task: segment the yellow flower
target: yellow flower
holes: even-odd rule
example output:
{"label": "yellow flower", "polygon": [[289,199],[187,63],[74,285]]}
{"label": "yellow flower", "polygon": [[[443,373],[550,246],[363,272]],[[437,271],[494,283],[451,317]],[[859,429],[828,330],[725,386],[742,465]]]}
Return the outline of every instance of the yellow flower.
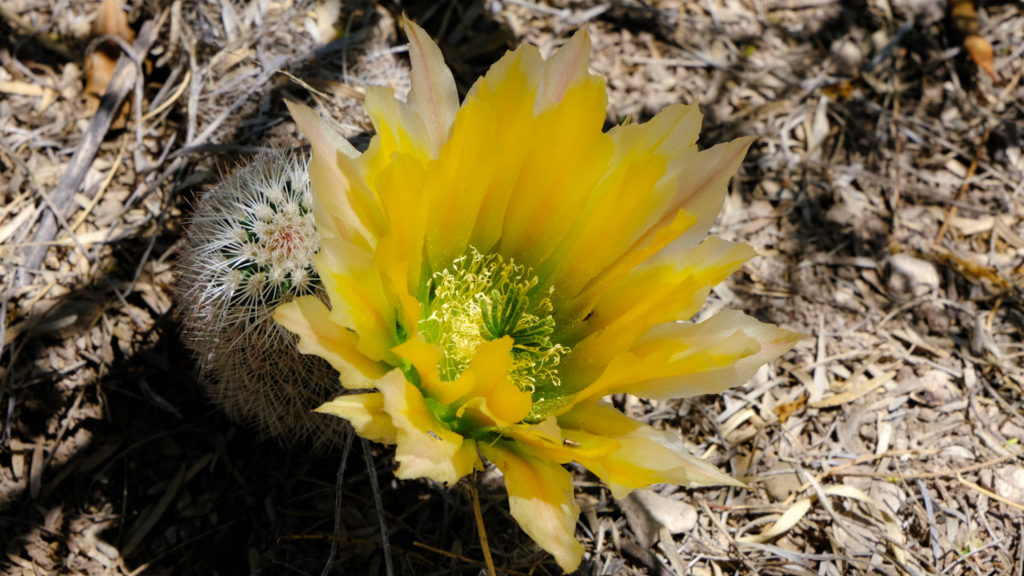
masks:
{"label": "yellow flower", "polygon": [[331,300],[329,309],[315,297],[302,297],[277,309],[276,320],[300,336],[299,351],[324,357],[340,372],[341,382],[352,391],[318,408],[348,420],[362,437],[396,446],[397,476],[453,483],[490,461],[504,473],[513,518],[566,572],[577,568],[584,550],[573,534],[579,512],[566,462],[578,462],[600,477],[617,497],[653,483],[740,485],[737,481],[690,454],[676,435],[632,420],[601,399],[621,392],[658,400],[718,392],[747,380],[761,364],[777,357],[795,343],[796,335],[727,310],[702,323],[681,323],[698,312],[711,288],[755,254],[751,248],[708,235],[730,180],[752,139],[744,138],[699,152],[695,145],[702,116],[696,106],[671,105],[647,123],[602,130],[606,106],[605,79],[588,73],[590,38],[582,30],[546,61],[532,45],[508,53],[477,82],[459,106],[455,84],[438,48],[423,30],[408,21],[413,87],[403,103],[386,87],[367,87],[365,105],[377,134],[361,155],[307,107],[291,104],[291,113],[314,149],[309,169],[321,246],[314,263]]}

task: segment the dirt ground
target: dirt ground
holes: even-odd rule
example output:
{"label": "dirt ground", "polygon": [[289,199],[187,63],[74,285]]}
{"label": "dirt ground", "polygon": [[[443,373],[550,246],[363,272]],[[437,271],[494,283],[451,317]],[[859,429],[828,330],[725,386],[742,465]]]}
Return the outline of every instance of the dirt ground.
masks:
{"label": "dirt ground", "polygon": [[[1024,575],[1024,306],[1024,105],[1024,9],[1018,1],[977,4],[977,34],[994,49],[993,78],[962,49],[964,24],[953,19],[944,3],[924,0],[623,0],[603,3],[518,0],[359,3],[328,0],[127,0],[134,47],[112,83],[134,104],[127,110],[86,98],[84,64],[96,46],[91,29],[100,5],[92,0],[5,0],[0,9],[0,422],[0,567],[4,574],[385,574],[479,574],[484,564],[467,490],[397,480],[387,448],[355,444],[338,487],[341,451],[283,446],[229,420],[208,400],[180,336],[173,296],[175,257],[190,208],[226,172],[263,148],[301,144],[283,99],[303,101],[334,117],[356,143],[365,143],[369,125],[359,106],[363,85],[408,86],[408,64],[395,19],[404,11],[438,39],[462,92],[507,49],[529,41],[548,53],[582,26],[593,38],[593,70],[608,77],[610,123],[648,118],[671,102],[697,102],[706,114],[702,146],[753,133],[758,139],[736,177],[716,231],[753,245],[762,254],[715,291],[706,311],[731,306],[808,336],[746,385],[719,396],[666,403],[616,397],[619,407],[657,426],[676,429],[696,452],[747,482],[751,490],[658,486],[619,502],[582,469],[575,470],[582,515],[576,531],[588,550],[579,574],[958,574]],[[501,574],[559,574],[557,566],[514,526],[499,478],[487,472],[478,479],[489,540]],[[102,126],[103,110],[113,111],[114,126]]]}

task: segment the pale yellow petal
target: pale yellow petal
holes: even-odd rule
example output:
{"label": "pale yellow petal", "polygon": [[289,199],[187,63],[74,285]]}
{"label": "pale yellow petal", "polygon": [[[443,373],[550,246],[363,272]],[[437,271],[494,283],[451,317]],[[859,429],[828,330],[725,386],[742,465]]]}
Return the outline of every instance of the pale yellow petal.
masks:
{"label": "pale yellow petal", "polygon": [[392,424],[390,416],[384,411],[383,395],[376,393],[365,393],[363,394],[352,394],[340,396],[319,406],[315,411],[340,417],[349,421],[356,433],[361,437],[369,440],[386,444],[395,444],[397,437],[397,431]]}
{"label": "pale yellow petal", "polygon": [[520,450],[513,451],[506,443],[500,442],[496,444],[480,444],[480,451],[503,472],[509,496],[510,512],[525,532],[542,548],[551,554],[564,571],[571,572],[577,568],[582,558],[583,547],[575,537],[575,525],[579,515],[579,508],[575,500],[571,474],[557,463],[533,456]]}
{"label": "pale yellow petal", "polygon": [[[545,64],[532,47],[523,47],[505,56],[470,92],[456,118],[451,134],[436,162],[429,164],[426,191],[430,203],[427,247],[433,271],[462,255],[470,245],[486,253],[500,237],[503,251],[514,258],[537,260],[550,252],[554,243],[567,229],[564,225],[536,226],[536,214],[553,215],[568,219],[580,206],[603,171],[612,145],[601,131],[606,103],[603,80],[586,75],[586,63],[589,46],[585,33],[580,33]],[[541,97],[537,89],[543,89],[552,101],[536,110],[532,102]],[[480,145],[483,141],[498,143],[498,149]]]}
{"label": "pale yellow petal", "polygon": [[320,278],[331,300],[331,310],[327,318],[336,324],[353,329],[359,336],[358,350],[372,360],[390,363],[395,359],[391,349],[397,342],[396,321],[395,311],[385,291],[379,271],[370,252],[339,238],[322,240],[320,252],[313,257]]}
{"label": "pale yellow petal", "polygon": [[376,387],[383,394],[385,411],[389,414],[397,431],[395,460],[399,465],[394,475],[401,479],[428,478],[438,482],[452,484],[481,466],[474,441],[464,438],[441,424],[432,414],[419,390],[407,381],[401,371],[394,370],[377,381]]}
{"label": "pale yellow petal", "polygon": [[575,386],[593,379],[597,373],[610,359],[627,350],[654,325],[689,318],[700,309],[711,288],[737,269],[755,253],[749,246],[728,242],[712,235],[696,248],[677,254],[667,251],[625,277],[588,310],[586,320],[565,331],[569,339],[582,338],[568,359],[563,370],[566,381]]}
{"label": "pale yellow petal", "polygon": [[365,167],[368,181],[373,186],[376,177],[389,165],[394,154],[401,153],[423,160],[430,158],[432,145],[426,127],[417,112],[408,105],[397,99],[392,88],[383,86],[367,86],[365,90],[364,107],[374,127],[376,133],[366,150],[360,158],[360,162]]}
{"label": "pale yellow petal", "polygon": [[285,104],[300,130],[309,141],[314,150],[324,154],[328,158],[332,157],[334,152],[340,152],[351,158],[359,156],[359,151],[340,135],[332,126],[321,119],[318,114],[306,105],[285,99]]}
{"label": "pale yellow petal", "polygon": [[[653,211],[654,216],[646,221],[644,230],[618,258],[600,271],[577,296],[572,295],[572,290],[563,291],[561,298],[570,298],[568,303],[559,302],[561,309],[560,314],[568,317],[566,324],[571,324],[589,315],[591,306],[626,275],[656,254],[664,250],[677,253],[689,250],[704,240],[723,202],[728,183],[741,162],[752,139],[742,138],[699,152],[692,146],[683,146],[692,134],[692,126],[700,117],[684,113],[686,109],[680,108],[668,119],[674,119],[678,128],[659,144],[658,150],[666,153],[666,143],[676,143],[682,145],[679,151],[669,155],[667,170],[650,195],[663,207]],[[594,257],[567,253],[559,262],[572,262],[574,258],[586,264],[586,260]]]}
{"label": "pale yellow petal", "polygon": [[319,299],[313,296],[303,296],[278,307],[274,315],[275,321],[299,337],[297,348],[302,354],[314,354],[326,360],[339,372],[341,383],[348,388],[369,388],[373,386],[373,381],[382,376],[386,371],[385,367],[362,354],[358,349],[359,337],[355,332],[328,320],[329,311]]}
{"label": "pale yellow petal", "polygon": [[427,250],[431,269],[435,271],[443,269],[467,251],[481,206],[488,194],[511,183],[504,183],[498,168],[504,157],[481,143],[494,141],[496,126],[500,123],[493,110],[492,102],[476,98],[469,98],[458,114],[449,139],[444,145],[437,160],[428,164],[423,194],[427,205],[419,216],[430,223],[426,230]]}
{"label": "pale yellow petal", "polygon": [[459,106],[458,96],[453,76],[444,62],[441,51],[426,32],[419,26],[403,16],[402,23],[410,42],[409,51],[411,66],[411,87],[407,99],[410,106],[418,113],[425,127],[430,144],[431,156],[436,156],[446,140]]}
{"label": "pale yellow petal", "polygon": [[737,311],[724,310],[700,324],[674,323],[655,326],[628,352],[615,355],[600,377],[578,394],[577,401],[595,400],[605,395],[626,392],[645,398],[664,399],[716,393],[748,381],[760,366],[778,357],[789,349],[800,339],[801,335],[760,322]]}
{"label": "pale yellow petal", "polygon": [[755,137],[742,137],[693,154],[686,153],[669,161],[670,168],[660,185],[672,199],[662,218],[654,223],[652,228],[638,243],[642,245],[653,236],[653,230],[671,220],[679,209],[696,216],[696,224],[673,242],[682,249],[694,246],[706,236],[722,208],[729,183],[741,164]]}
{"label": "pale yellow petal", "polygon": [[[362,185],[353,185],[352,178],[356,177],[351,168],[358,152],[327,123],[322,120],[313,110],[301,104],[285,101],[297,125],[312,145],[312,156],[308,169],[314,199],[315,215],[321,236],[328,238],[338,236],[364,247],[372,246],[381,227],[381,212],[378,200],[371,190]],[[345,174],[347,166],[350,172]]]}
{"label": "pale yellow petal", "polygon": [[536,117],[562,101],[570,87],[587,76],[591,46],[589,35],[585,28],[577,31],[572,38],[556,51],[544,64],[544,71],[539,85],[533,110]]}
{"label": "pale yellow petal", "polygon": [[619,445],[618,449],[597,458],[580,457],[575,460],[593,472],[609,487],[616,498],[622,498],[632,490],[659,483],[668,483],[682,485],[720,485],[743,486],[741,482],[724,473],[705,461],[692,455],[674,433],[655,429],[626,416],[607,403],[577,405],[572,411],[558,417],[560,425],[567,430],[575,430],[582,435],[590,434],[614,439]]}
{"label": "pale yellow petal", "polygon": [[448,382],[442,381],[439,372],[439,364],[444,354],[436,345],[428,343],[422,335],[417,335],[396,347],[394,351],[397,355],[409,362],[416,370],[420,379],[420,385],[424,392],[443,405],[449,405],[469,394],[475,384],[471,378],[459,378],[454,381]]}
{"label": "pale yellow petal", "polygon": [[[574,223],[557,250],[539,270],[557,290],[555,296],[557,310],[560,303],[577,295],[601,273],[622,257],[670,205],[672,198],[663,183],[667,171],[677,169],[670,165],[687,147],[696,152],[695,142],[699,132],[700,116],[698,106],[676,106],[668,107],[646,123],[617,126],[609,132],[614,148],[608,171],[589,196],[587,203],[575,218]],[[620,267],[612,269],[622,274],[629,271]],[[679,234],[686,230],[680,227]]]}
{"label": "pale yellow petal", "polygon": [[618,449],[620,445],[617,441],[609,437],[583,433],[578,430],[562,430],[555,417],[550,417],[537,424],[521,424],[502,429],[502,435],[518,444],[528,446],[534,450],[537,455],[562,464],[583,459],[594,459],[603,457]]}
{"label": "pale yellow petal", "polygon": [[669,321],[687,319],[697,312],[703,303],[709,290],[737,270],[756,253],[749,245],[726,241],[716,236],[710,236],[696,247],[681,253],[663,251],[637,268],[604,295],[593,308],[588,327],[592,332],[611,328],[621,330],[632,324],[640,326],[637,337],[651,325]]}
{"label": "pale yellow petal", "polygon": [[388,218],[389,231],[378,240],[375,257],[382,281],[390,300],[390,306],[400,311],[399,318],[405,330],[410,334],[416,334],[421,308],[416,296],[421,288],[422,277],[423,245],[427,221],[424,217],[425,203],[423,188],[426,171],[421,161],[413,156],[395,152],[390,163],[377,178],[376,185]]}

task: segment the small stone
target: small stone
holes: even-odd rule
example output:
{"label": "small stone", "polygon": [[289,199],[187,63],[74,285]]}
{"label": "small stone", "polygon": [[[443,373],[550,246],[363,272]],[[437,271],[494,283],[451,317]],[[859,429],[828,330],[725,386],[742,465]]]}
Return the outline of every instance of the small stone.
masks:
{"label": "small stone", "polygon": [[834,41],[830,48],[831,55],[838,73],[848,76],[856,76],[861,70],[863,66],[864,55],[861,49],[855,41],[848,37],[845,37]]}
{"label": "small stone", "polygon": [[994,485],[995,492],[1000,496],[1014,502],[1024,502],[1024,467],[1018,466],[1008,466],[999,469],[995,472]]}
{"label": "small stone", "polygon": [[630,526],[642,545],[649,546],[656,540],[659,530],[663,527],[673,534],[678,534],[692,530],[696,524],[697,516],[695,508],[689,504],[680,500],[658,494],[649,490],[637,490],[618,502]]}
{"label": "small stone", "polygon": [[932,263],[904,254],[895,254],[888,259],[887,266],[889,274],[887,285],[890,297],[895,301],[906,301],[914,298],[937,293],[940,286],[940,279],[938,271]]}
{"label": "small stone", "polygon": [[795,472],[786,472],[788,473],[766,475],[763,480],[765,488],[773,501],[777,502],[785,500],[792,494],[798,491],[803,484]]}

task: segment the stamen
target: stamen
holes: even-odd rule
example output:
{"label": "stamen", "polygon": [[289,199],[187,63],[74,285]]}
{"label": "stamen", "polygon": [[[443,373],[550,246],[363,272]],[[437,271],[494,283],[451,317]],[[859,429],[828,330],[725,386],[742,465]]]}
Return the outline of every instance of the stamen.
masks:
{"label": "stamen", "polygon": [[555,328],[549,289],[546,294],[535,294],[539,280],[532,270],[511,260],[506,261],[498,254],[483,255],[471,247],[468,254],[455,260],[450,267],[434,274],[430,282],[430,298],[419,326],[426,339],[440,347],[444,353],[439,369],[442,379],[448,381],[456,379],[469,364],[481,343],[507,336],[513,338],[512,358],[509,377],[520,389],[534,391],[537,387],[559,386],[557,369],[562,356],[570,352],[569,348],[550,341]]}

